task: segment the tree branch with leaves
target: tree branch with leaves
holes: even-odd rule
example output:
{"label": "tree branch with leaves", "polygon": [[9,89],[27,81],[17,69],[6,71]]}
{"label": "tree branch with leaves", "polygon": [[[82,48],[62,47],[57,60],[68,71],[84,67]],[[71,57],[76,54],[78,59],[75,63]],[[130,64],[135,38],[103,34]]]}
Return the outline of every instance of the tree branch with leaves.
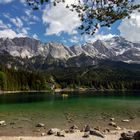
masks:
{"label": "tree branch with leaves", "polygon": [[[100,27],[104,27],[105,26],[110,27],[115,21],[120,20],[125,18],[129,18],[131,17],[131,13],[136,10],[140,11],[140,6],[139,4],[135,4],[135,1],[133,0],[75,0],[75,3],[74,3],[70,5],[66,5],[66,8],[68,8],[72,11],[76,11],[78,14],[78,15],[82,22],[82,24],[79,28],[81,32],[81,34],[88,34],[93,35]],[[34,10],[39,10],[39,7],[44,4],[51,4],[54,6],[55,6],[59,3],[64,3],[67,1],[65,0],[27,0],[27,2],[33,9]]]}

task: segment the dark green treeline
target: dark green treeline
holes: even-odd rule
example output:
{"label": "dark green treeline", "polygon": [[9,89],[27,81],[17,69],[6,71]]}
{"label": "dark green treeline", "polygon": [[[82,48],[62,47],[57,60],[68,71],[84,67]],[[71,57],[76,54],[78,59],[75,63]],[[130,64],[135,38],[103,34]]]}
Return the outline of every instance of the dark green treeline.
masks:
{"label": "dark green treeline", "polygon": [[9,69],[1,66],[0,69],[0,90],[12,90],[10,91],[17,90],[51,90],[52,87],[59,88],[71,88],[75,89],[80,88],[91,88],[96,90],[100,89],[104,90],[105,89],[115,89],[120,90],[118,89],[125,90],[140,90],[140,70],[138,69],[134,70],[134,69],[130,70],[126,69],[122,69],[107,67],[102,67],[74,68],[63,68],[61,69],[57,68],[50,71],[43,71],[41,72],[22,70]]}

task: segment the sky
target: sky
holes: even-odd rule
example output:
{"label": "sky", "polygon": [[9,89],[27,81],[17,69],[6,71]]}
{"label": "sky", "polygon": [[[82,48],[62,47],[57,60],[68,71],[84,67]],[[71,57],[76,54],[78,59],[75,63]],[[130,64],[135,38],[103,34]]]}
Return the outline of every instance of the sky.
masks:
{"label": "sky", "polygon": [[[116,36],[121,36],[125,38],[126,40],[134,42],[140,42],[140,13],[136,12],[136,11],[131,14],[131,19],[125,19],[117,21],[108,28],[109,27],[104,27],[99,29],[93,36],[85,35],[81,35],[78,30],[78,28],[81,24],[81,20],[78,18],[78,14],[75,12],[70,11],[70,10],[65,8],[66,4],[71,4],[76,0],[66,0],[65,4],[61,3],[54,7],[55,6],[47,5],[43,5],[40,10],[35,11],[25,3],[26,0],[0,0],[0,37],[7,37],[11,38],[18,37],[29,37],[37,39],[42,41],[43,42],[59,42],[69,46],[74,45],[78,45],[82,44],[86,42],[93,42],[98,39],[107,39]],[[136,0],[136,3],[140,3],[140,0]]]}

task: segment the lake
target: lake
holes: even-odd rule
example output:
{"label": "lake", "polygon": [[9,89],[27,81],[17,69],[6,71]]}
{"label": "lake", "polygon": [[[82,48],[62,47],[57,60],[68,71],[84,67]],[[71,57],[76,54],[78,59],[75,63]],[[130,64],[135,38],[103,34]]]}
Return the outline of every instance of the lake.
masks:
{"label": "lake", "polygon": [[[58,93],[23,93],[1,94],[0,97],[0,120],[5,120],[7,124],[6,126],[0,128],[0,135],[38,135],[42,132],[46,131],[50,128],[55,127],[63,129],[69,128],[71,125],[75,124],[82,128],[85,124],[89,124],[93,127],[97,127],[115,129],[108,125],[110,118],[114,118],[118,125],[123,128],[136,129],[140,129],[140,92],[138,91],[120,92],[122,91],[110,92],[95,92],[89,91],[91,92],[81,92],[83,93],[78,92]],[[45,124],[45,128],[36,128],[36,124],[41,122]],[[131,122],[122,122],[123,119],[129,119]]]}

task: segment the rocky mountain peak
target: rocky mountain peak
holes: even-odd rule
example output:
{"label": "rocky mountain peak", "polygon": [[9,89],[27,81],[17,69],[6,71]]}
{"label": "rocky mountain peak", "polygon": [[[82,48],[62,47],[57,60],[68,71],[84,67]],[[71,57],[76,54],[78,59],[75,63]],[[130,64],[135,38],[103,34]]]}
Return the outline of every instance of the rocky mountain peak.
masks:
{"label": "rocky mountain peak", "polygon": [[[135,63],[140,63],[140,44],[138,43],[133,43],[128,41],[121,37],[117,36],[107,40],[98,40],[92,43],[87,43],[83,45],[79,46],[73,46],[69,47],[64,45],[65,44],[54,42],[46,43],[42,43],[41,41],[34,39],[26,37],[16,38],[12,39],[6,38],[0,38],[0,54],[6,53],[10,55],[14,58],[15,57],[19,57],[20,59],[27,58],[29,59],[34,58],[34,60],[41,57],[44,59],[39,59],[44,62],[46,57],[47,58],[52,58],[51,59],[51,63],[54,59],[56,63],[58,58],[59,62],[62,61],[69,64],[72,62],[73,63],[71,64],[76,63],[77,66],[84,65],[84,63],[95,64],[97,64],[97,61],[103,59],[108,59],[114,61],[119,61]],[[50,59],[48,59],[47,63],[50,60]],[[36,62],[39,63],[39,61]],[[84,62],[79,62],[82,61]]]}

